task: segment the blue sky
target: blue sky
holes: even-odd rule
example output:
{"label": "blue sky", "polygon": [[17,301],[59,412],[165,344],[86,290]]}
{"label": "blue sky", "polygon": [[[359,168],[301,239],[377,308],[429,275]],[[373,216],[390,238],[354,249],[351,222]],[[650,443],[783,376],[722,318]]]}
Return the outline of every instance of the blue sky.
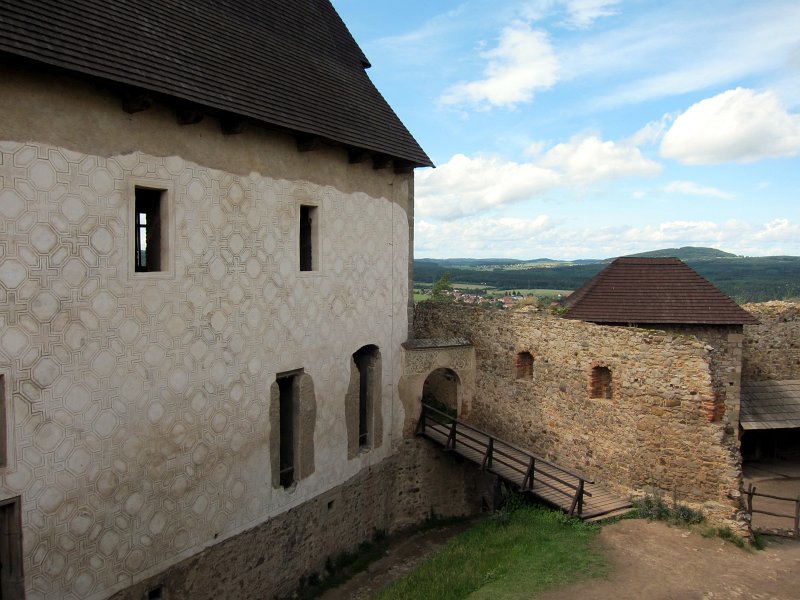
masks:
{"label": "blue sky", "polygon": [[420,257],[603,258],[656,249],[689,245],[715,247],[741,255],[800,255],[800,1],[754,1],[494,0],[332,0],[373,66],[367,73],[438,167],[416,170],[415,256]]}

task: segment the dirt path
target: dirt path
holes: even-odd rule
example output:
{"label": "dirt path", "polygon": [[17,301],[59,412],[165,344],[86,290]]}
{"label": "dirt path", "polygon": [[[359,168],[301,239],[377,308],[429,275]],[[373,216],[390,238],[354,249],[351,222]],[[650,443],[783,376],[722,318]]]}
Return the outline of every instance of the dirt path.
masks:
{"label": "dirt path", "polygon": [[766,550],[749,552],[718,538],[705,538],[681,528],[672,528],[661,523],[638,520],[625,520],[603,528],[596,541],[612,563],[613,571],[607,580],[590,580],[540,595],[536,600],[561,600],[567,598],[598,600],[616,600],[632,598],[652,600],[735,599],[800,600],[800,542],[770,537]]}
{"label": "dirt path", "polygon": [[[602,548],[612,565],[612,572],[606,580],[596,579],[557,589],[540,596],[536,600],[560,600],[578,598],[585,600],[707,600],[800,600],[800,541],[769,537],[766,550],[749,552],[718,538],[704,538],[685,529],[642,520],[626,520],[604,527],[595,542]],[[391,547],[383,558],[343,585],[321,596],[322,600],[366,599],[407,573],[444,543],[442,529],[411,536]],[[447,539],[470,525],[463,525],[446,531]]]}

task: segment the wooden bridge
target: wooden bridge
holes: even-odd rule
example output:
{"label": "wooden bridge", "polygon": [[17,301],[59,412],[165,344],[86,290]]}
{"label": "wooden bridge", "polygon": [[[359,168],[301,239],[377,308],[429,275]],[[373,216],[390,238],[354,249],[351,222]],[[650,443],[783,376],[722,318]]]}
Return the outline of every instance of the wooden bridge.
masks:
{"label": "wooden bridge", "polygon": [[589,521],[612,517],[625,512],[631,507],[631,503],[616,496],[587,478],[544,459],[452,417],[430,406],[423,404],[417,428],[417,434],[428,438],[442,445],[446,451],[454,452],[479,465],[525,493],[529,493],[548,504],[561,509],[568,514]]}

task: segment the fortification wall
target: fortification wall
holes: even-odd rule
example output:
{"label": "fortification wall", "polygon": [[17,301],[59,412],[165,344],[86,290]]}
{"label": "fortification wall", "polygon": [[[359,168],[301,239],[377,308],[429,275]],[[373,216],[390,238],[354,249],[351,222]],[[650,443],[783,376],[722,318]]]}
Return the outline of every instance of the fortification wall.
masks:
{"label": "fortification wall", "polygon": [[[467,420],[537,453],[579,471],[622,494],[656,488],[687,502],[702,503],[707,513],[718,521],[733,518],[739,506],[740,461],[735,429],[719,417],[711,358],[711,347],[696,338],[654,330],[601,326],[562,319],[542,312],[506,312],[448,304],[422,303],[417,306],[414,336],[419,337],[465,336],[475,347],[477,359],[476,391]],[[606,367],[612,372],[611,398],[591,398],[591,380],[594,367]],[[524,350],[535,358],[530,379],[516,379],[516,356]]]}
{"label": "fortification wall", "polygon": [[744,326],[745,339],[743,357],[743,379],[756,381],[773,380],[800,379],[800,304],[780,301],[744,305],[744,308],[761,322],[757,325]]}

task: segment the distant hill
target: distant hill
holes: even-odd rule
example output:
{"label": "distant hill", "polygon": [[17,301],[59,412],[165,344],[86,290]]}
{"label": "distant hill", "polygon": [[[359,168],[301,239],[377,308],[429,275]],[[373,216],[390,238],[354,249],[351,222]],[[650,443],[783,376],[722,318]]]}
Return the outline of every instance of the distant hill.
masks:
{"label": "distant hill", "polygon": [[[800,257],[788,256],[758,257],[743,257],[712,248],[685,247],[658,250],[632,255],[646,257],[677,257],[685,262],[739,303],[800,298]],[[414,264],[414,282],[429,284],[437,280],[445,271],[449,272],[452,282],[488,285],[500,289],[539,289],[574,290],[596,274],[612,259],[565,261],[546,259],[521,260],[507,259],[415,259]]]}
{"label": "distant hill", "polygon": [[665,249],[652,251],[629,255],[631,257],[645,257],[654,258],[675,257],[685,262],[695,260],[701,260],[719,258],[736,258],[737,255],[712,248],[687,246],[687,247]]}

